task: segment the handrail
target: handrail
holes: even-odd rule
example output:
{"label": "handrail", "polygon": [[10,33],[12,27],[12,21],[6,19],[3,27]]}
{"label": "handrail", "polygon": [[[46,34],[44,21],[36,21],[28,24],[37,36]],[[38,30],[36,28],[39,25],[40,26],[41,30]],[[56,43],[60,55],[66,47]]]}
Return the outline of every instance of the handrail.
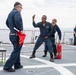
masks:
{"label": "handrail", "polygon": [[[36,36],[39,36],[39,30],[31,30],[31,29],[30,30],[24,30],[25,33],[26,33],[27,36],[25,41],[25,43],[35,43],[36,42],[36,39],[35,38]],[[71,31],[65,31],[65,32],[62,32],[62,40],[61,40],[61,43],[65,44],[67,41],[66,40],[69,40],[69,38],[72,38],[73,39],[73,34],[74,32],[71,32]],[[0,35],[1,37],[0,37],[0,41],[2,41],[3,43],[5,43],[5,40],[6,38],[8,39],[8,40],[6,40],[8,44],[9,38],[7,38],[9,34],[9,30],[8,29],[0,29],[0,31],[1,32]],[[56,43],[58,39],[57,33],[55,38],[56,38]],[[70,37],[68,36],[68,34],[70,34]],[[5,37],[7,37],[5,38]],[[3,33],[3,34],[2,34]],[[67,34],[67,35],[66,34]],[[66,39],[67,38],[67,39]]]}

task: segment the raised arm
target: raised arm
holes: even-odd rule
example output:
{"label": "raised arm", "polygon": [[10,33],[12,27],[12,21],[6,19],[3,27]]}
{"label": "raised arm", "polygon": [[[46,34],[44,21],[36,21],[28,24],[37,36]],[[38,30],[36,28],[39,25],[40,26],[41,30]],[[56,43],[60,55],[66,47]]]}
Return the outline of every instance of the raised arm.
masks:
{"label": "raised arm", "polygon": [[32,16],[33,26],[36,27],[40,27],[40,23],[37,23],[36,25],[35,20],[35,15]]}

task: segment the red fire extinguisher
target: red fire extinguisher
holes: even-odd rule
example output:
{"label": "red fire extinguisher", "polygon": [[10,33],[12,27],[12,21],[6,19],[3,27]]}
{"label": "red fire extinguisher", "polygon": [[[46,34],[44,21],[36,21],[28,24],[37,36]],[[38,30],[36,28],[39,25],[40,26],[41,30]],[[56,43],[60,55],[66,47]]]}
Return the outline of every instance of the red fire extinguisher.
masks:
{"label": "red fire extinguisher", "polygon": [[62,57],[62,45],[61,44],[57,44],[57,54],[56,58],[59,59],[63,58]]}

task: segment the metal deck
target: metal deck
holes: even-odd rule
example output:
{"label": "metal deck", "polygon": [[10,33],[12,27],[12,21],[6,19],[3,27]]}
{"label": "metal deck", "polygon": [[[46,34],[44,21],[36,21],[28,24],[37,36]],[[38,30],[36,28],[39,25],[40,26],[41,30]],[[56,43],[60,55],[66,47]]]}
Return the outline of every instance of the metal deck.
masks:
{"label": "metal deck", "polygon": [[[67,45],[63,44],[62,47],[63,45],[62,58],[61,60],[57,59],[56,58],[54,62],[50,62],[49,60],[50,56],[49,58],[49,54],[48,52],[48,56],[44,58],[42,57],[44,48],[44,45],[43,45],[38,49],[36,54],[36,58],[32,59],[29,59],[30,54],[31,55],[34,45],[35,44],[25,44],[22,49],[21,56],[21,61],[23,66],[24,64],[24,68],[22,69],[16,70],[16,72],[15,73],[11,73],[3,71],[3,66],[0,62],[0,75],[76,75],[76,46],[71,45]],[[10,52],[11,54],[13,47],[12,49],[12,45],[4,44],[3,43],[0,47],[2,47],[6,49],[7,49],[7,57],[8,59]]]}

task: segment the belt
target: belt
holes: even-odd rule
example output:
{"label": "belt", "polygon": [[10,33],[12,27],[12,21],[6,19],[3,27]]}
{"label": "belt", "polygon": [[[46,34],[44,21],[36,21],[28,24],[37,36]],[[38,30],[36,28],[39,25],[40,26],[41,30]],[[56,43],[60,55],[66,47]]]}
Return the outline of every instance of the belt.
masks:
{"label": "belt", "polygon": [[16,35],[17,37],[17,33],[10,33],[10,35]]}

